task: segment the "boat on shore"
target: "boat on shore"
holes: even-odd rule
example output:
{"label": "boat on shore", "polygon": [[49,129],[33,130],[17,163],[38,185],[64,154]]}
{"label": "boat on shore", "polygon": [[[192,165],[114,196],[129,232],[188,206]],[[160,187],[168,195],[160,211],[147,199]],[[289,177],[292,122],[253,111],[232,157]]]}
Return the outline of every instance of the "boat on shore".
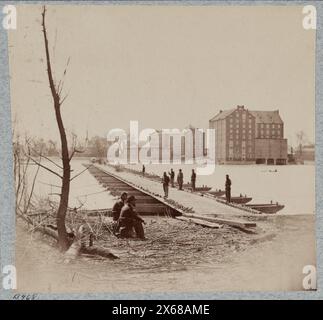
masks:
{"label": "boat on shore", "polygon": [[246,206],[255,210],[259,211],[263,213],[272,214],[274,214],[283,209],[286,206],[277,203],[275,204],[269,203],[271,204],[246,204]]}

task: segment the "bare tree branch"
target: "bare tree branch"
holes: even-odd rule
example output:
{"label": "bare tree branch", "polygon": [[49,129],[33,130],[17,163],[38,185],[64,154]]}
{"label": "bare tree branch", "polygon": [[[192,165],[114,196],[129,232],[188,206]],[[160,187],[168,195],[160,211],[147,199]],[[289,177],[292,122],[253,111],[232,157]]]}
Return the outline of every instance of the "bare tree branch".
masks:
{"label": "bare tree branch", "polygon": [[92,165],[93,164],[90,165],[80,172],[70,179],[70,181],[74,180],[76,178],[89,169]]}
{"label": "bare tree branch", "polygon": [[31,150],[38,155],[38,156],[43,158],[47,160],[56,166],[60,169],[63,170],[63,167],[56,163],[56,162],[45,156],[41,153],[40,153],[35,149],[31,147]]}
{"label": "bare tree branch", "polygon": [[74,148],[69,159],[71,161],[73,157],[75,154],[76,153],[82,153],[85,151],[83,150],[79,150],[75,148]]}
{"label": "bare tree branch", "polygon": [[60,107],[62,105],[68,96],[68,92],[64,97],[63,99],[60,99]]}
{"label": "bare tree branch", "polygon": [[62,179],[64,178],[61,175],[54,171],[43,165],[39,162],[32,158],[31,156],[27,155],[26,155],[29,159],[39,166],[55,175]]}

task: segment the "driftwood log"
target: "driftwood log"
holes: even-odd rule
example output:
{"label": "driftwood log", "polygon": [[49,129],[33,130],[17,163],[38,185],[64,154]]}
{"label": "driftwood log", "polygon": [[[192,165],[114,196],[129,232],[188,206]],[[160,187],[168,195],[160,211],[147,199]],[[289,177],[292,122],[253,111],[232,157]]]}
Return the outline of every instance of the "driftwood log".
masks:
{"label": "driftwood log", "polygon": [[[80,254],[84,253],[85,254],[96,255],[111,259],[117,259],[119,258],[115,255],[108,249],[96,246],[93,246],[93,234],[91,233],[90,232],[89,237],[85,234],[84,230],[86,227],[85,225],[81,225],[77,231],[74,240],[72,244],[65,254],[65,255],[68,259],[75,258]],[[89,240],[89,245],[86,244],[87,240]]]}
{"label": "driftwood log", "polygon": [[[69,262],[70,260],[74,259],[79,255],[83,253],[85,254],[101,256],[102,257],[112,259],[118,259],[118,256],[113,253],[108,249],[101,247],[97,246],[93,246],[93,234],[89,233],[89,238],[84,232],[85,225],[81,225],[77,231],[75,232],[68,228],[67,229],[70,245],[68,249],[65,253],[65,262]],[[33,231],[40,232],[53,238],[58,242],[58,236],[57,227],[51,224],[41,225],[33,227]],[[24,215],[19,215],[22,219],[30,225],[32,221],[28,216]],[[90,242],[87,245],[87,240]]]}

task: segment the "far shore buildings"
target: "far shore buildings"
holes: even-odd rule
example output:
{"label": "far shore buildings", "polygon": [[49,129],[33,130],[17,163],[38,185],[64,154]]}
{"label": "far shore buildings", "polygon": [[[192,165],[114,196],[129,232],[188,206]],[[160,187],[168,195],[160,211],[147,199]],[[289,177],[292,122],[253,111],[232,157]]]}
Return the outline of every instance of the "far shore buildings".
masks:
{"label": "far shore buildings", "polygon": [[[215,130],[215,160],[217,164],[257,164],[282,165],[287,164],[288,158],[287,139],[284,138],[284,123],[281,118],[278,110],[272,111],[255,111],[249,110],[243,106],[239,106],[229,110],[221,111],[211,119],[209,121],[209,128]],[[205,130],[189,125],[182,130],[173,129],[167,130],[157,130],[148,136],[149,144],[147,146],[147,141],[141,141],[138,145],[130,146],[130,139],[128,133],[127,146],[127,160],[130,161],[130,154],[133,147],[140,150],[144,147],[149,148],[143,151],[152,163],[161,163],[170,161],[170,163],[181,163],[188,160],[193,161],[192,163],[198,159],[202,159],[206,156],[212,158],[210,152],[214,152],[207,149],[207,144]]]}
{"label": "far shore buildings", "polygon": [[282,165],[287,163],[287,139],[284,139],[284,124],[279,114],[279,110],[271,111],[252,111],[247,109],[243,106],[237,106],[237,108],[220,112],[209,121],[209,128],[215,129],[215,136],[216,152],[215,157],[218,164],[239,163],[275,164]]}

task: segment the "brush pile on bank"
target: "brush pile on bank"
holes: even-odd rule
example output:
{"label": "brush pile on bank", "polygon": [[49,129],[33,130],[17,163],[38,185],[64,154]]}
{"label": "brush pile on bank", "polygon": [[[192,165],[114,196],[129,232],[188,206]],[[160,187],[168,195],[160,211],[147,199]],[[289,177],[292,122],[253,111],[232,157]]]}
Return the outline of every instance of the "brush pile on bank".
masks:
{"label": "brush pile on bank", "polygon": [[120,258],[118,261],[119,268],[139,271],[144,269],[168,270],[172,269],[181,270],[191,265],[195,265],[225,261],[233,254],[246,248],[253,237],[235,229],[225,226],[220,229],[211,229],[170,218],[157,217],[146,219],[145,232],[146,240],[140,240],[135,238],[127,239],[122,239],[118,238],[110,232],[109,217],[106,221],[106,227],[103,227],[96,239],[97,245],[108,248],[113,253]]}
{"label": "brush pile on bank", "polygon": [[[172,218],[158,217],[144,217],[147,223],[144,227],[146,240],[140,240],[136,238],[122,239],[115,236],[112,231],[112,218],[107,217],[107,213],[98,211],[86,213],[86,211],[69,209],[65,223],[72,237],[82,225],[83,230],[81,242],[83,246],[89,248],[93,247],[108,251],[118,258],[117,262],[121,269],[126,269],[139,271],[146,269],[159,271],[168,270],[182,270],[186,267],[226,261],[233,254],[243,250],[251,243],[253,236],[244,233],[236,229],[225,226],[220,229],[213,229],[207,228]],[[52,228],[55,233],[55,205],[51,204],[51,209],[45,214],[43,205],[41,214],[33,216],[34,224],[29,226],[30,232],[43,227]],[[86,259],[88,255],[84,253],[80,256]],[[89,258],[96,254],[91,252]]]}

